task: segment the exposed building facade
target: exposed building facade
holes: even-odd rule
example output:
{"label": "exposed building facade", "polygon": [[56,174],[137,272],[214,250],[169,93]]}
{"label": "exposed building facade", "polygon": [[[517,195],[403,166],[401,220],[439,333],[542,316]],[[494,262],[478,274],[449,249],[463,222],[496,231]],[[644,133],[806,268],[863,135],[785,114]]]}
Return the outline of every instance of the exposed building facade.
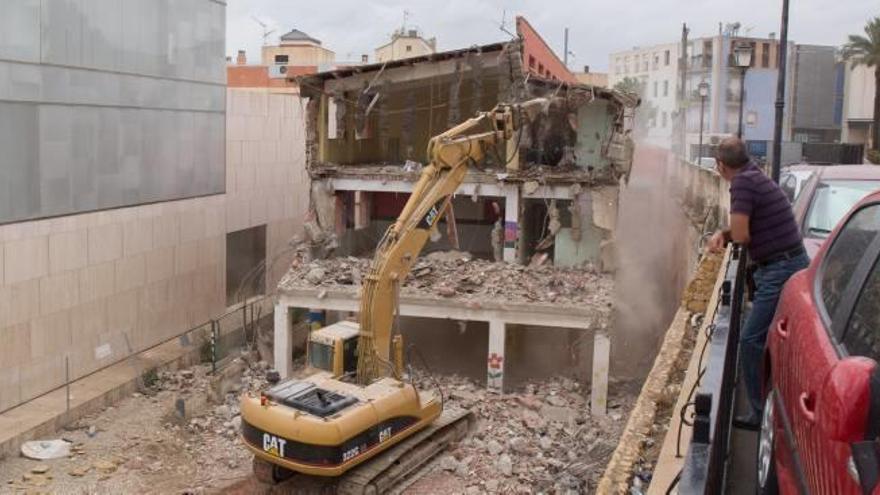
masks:
{"label": "exposed building facade", "polygon": [[[437,251],[461,250],[473,257],[521,265],[529,264],[551,272],[566,267],[612,271],[619,185],[632,163],[626,152],[626,113],[638,104],[636,99],[611,90],[561,81],[559,67],[544,63],[544,76],[533,74],[528,65],[530,54],[536,61],[559,60],[540,39],[530,39],[526,30],[523,39],[338,70],[302,78],[302,95],[308,99],[306,154],[311,185],[309,234],[316,252],[344,256],[370,257],[383,233],[396,220],[429,159],[427,150],[429,139],[500,103],[516,103],[539,97],[547,98],[548,107],[533,118],[520,121],[521,131],[471,167],[452,200],[452,209],[437,223],[436,236],[422,249],[422,256]],[[435,355],[458,353],[468,344],[467,366],[484,367],[487,386],[503,390],[505,379],[544,372],[519,366],[531,350],[538,349],[555,373],[573,371],[583,376],[591,362],[595,413],[603,414],[610,340],[607,327],[590,317],[575,326],[539,317],[526,324],[469,312],[464,301],[433,301],[429,306],[447,305],[452,312],[403,311],[400,329],[407,328],[407,342],[429,347]],[[353,307],[336,305],[336,296],[309,287],[304,300],[281,288],[275,312],[276,368],[288,372],[293,338],[291,307],[306,307],[327,312],[327,317],[345,318]],[[593,345],[572,351],[572,343],[592,336]],[[513,319],[513,309],[504,313]]]}
{"label": "exposed building facade", "polygon": [[170,7],[165,1],[105,2],[101,10],[83,9],[71,2],[13,2],[0,17],[0,182],[0,400],[2,411],[209,321],[246,296],[258,294],[273,286],[277,270],[246,278],[242,274],[282,252],[300,220],[307,195],[295,193],[305,183],[302,109],[296,97],[251,91],[226,91],[224,58],[225,4],[211,0],[197,0]]}
{"label": "exposed building facade", "polygon": [[387,43],[379,47],[375,51],[375,62],[383,62],[422,56],[436,52],[437,39],[433,37],[429,39],[424,38],[417,29],[406,29],[405,27],[395,31],[391,36],[391,40]]}

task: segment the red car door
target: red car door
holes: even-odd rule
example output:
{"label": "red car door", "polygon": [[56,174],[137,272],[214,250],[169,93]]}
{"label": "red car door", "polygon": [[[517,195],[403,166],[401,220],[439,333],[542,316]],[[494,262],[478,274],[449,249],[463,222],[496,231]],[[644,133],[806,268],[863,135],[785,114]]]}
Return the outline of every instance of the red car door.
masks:
{"label": "red car door", "polygon": [[[829,439],[816,422],[819,394],[831,369],[846,352],[841,342],[867,268],[871,265],[864,255],[880,230],[880,205],[868,205],[855,212],[840,229],[825,252],[807,270],[794,276],[790,282],[770,330],[773,343],[771,351],[773,381],[781,401],[776,403],[781,414],[776,438],[779,456],[779,483],[783,493],[796,493],[802,480],[812,494],[830,494],[861,493],[860,484],[848,471],[851,452],[848,443]],[[786,423],[791,425],[795,445],[788,444],[784,427]],[[799,453],[800,465],[795,464],[794,451]]]}

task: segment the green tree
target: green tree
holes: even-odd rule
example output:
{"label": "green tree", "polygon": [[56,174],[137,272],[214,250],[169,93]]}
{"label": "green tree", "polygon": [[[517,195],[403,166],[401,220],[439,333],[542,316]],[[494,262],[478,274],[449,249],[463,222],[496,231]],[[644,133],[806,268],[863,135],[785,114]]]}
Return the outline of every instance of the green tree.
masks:
{"label": "green tree", "polygon": [[842,54],[844,59],[853,63],[853,67],[860,65],[874,68],[875,84],[875,91],[873,115],[873,147],[875,154],[880,151],[880,17],[875,17],[867,22],[864,29],[866,36],[858,35],[850,35],[842,48]]}

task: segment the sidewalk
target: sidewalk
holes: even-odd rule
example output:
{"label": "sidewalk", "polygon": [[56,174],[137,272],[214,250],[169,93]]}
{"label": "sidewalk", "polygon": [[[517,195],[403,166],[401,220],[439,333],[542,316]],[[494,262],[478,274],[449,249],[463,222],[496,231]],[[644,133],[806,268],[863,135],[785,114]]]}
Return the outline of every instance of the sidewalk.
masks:
{"label": "sidewalk", "polygon": [[14,408],[0,415],[0,458],[19,455],[20,445],[25,441],[56,437],[59,430],[68,423],[118,402],[138,390],[138,382],[144,372],[153,369],[174,369],[187,366],[199,360],[199,350],[193,340],[174,339],[71,383],[69,387],[69,411],[68,407],[67,387],[57,389]]}

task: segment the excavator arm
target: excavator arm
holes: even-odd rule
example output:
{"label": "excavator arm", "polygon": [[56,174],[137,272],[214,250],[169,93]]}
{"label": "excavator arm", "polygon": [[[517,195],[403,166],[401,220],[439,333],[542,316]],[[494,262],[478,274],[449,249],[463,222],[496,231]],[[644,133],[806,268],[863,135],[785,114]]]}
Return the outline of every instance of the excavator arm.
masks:
{"label": "excavator arm", "polygon": [[362,296],[360,308],[360,329],[357,374],[358,383],[367,384],[379,377],[388,375],[393,366],[389,359],[393,320],[398,288],[408,274],[435,226],[450,206],[452,196],[464,179],[470,164],[476,164],[482,160],[487,150],[512,139],[526,114],[547,104],[545,99],[537,99],[518,105],[499,104],[491,111],[482,113],[431,139],[428,146],[429,163],[424,169],[398,219],[386,232],[379,244],[369,272],[363,279]]}

